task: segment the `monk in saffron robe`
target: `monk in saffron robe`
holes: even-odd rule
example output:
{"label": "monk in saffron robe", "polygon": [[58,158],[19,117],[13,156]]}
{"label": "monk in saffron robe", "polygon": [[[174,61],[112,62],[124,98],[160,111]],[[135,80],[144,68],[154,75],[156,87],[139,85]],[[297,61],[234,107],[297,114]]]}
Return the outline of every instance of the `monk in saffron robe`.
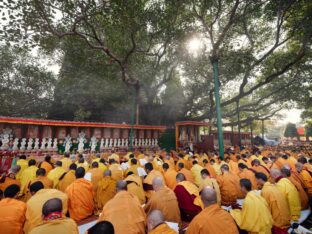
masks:
{"label": "monk in saffron robe", "polygon": [[152,163],[147,163],[144,165],[147,175],[144,179],[143,182],[143,186],[147,199],[149,199],[154,191],[152,186],[152,182],[155,177],[161,177],[163,180],[163,176],[161,172],[157,170],[154,170]]}
{"label": "monk in saffron robe", "polygon": [[0,232],[6,234],[22,234],[23,232],[23,228],[25,220],[26,206],[27,205],[23,202],[18,200],[17,199],[20,189],[19,185],[13,184],[9,186],[4,190],[4,197],[5,198],[0,201]]}
{"label": "monk in saffron robe", "polygon": [[252,170],[256,172],[260,172],[265,174],[269,179],[270,176],[270,172],[265,166],[261,165],[260,161],[258,159],[254,159],[252,162]]}
{"label": "monk in saffron robe", "polygon": [[190,170],[189,170],[184,167],[185,165],[183,163],[179,163],[178,166],[179,169],[178,172],[183,174],[185,176],[186,180],[192,183],[196,182],[195,181],[193,176]]}
{"label": "monk in saffron robe", "polygon": [[164,163],[167,163],[169,166],[169,168],[175,170],[175,163],[173,158],[168,154],[166,154],[165,157]]}
{"label": "monk in saffron robe", "polygon": [[163,165],[164,175],[165,182],[168,187],[173,190],[175,187],[177,183],[176,181],[176,177],[177,173],[174,169],[170,168],[169,164],[168,163],[164,163]]}
{"label": "monk in saffron robe", "polygon": [[32,179],[33,181],[36,177],[36,171],[39,169],[36,166],[36,161],[33,159],[31,159],[28,163],[28,168],[26,168],[23,172],[21,176],[21,193],[24,194],[25,194],[27,190],[27,186]]}
{"label": "monk in saffron robe", "polygon": [[20,182],[17,178],[16,180],[17,175],[19,172],[21,168],[20,166],[16,165],[9,169],[8,174],[1,177],[0,182],[0,190],[4,192],[7,187],[13,184],[15,184],[19,186],[20,188],[21,184]]}
{"label": "monk in saffron robe", "polygon": [[43,234],[41,233],[50,234],[64,233],[73,234],[79,234],[77,225],[74,220],[65,217],[62,212],[63,207],[62,204],[62,200],[58,198],[54,198],[45,202],[42,209],[43,224],[34,228],[30,233],[31,234]]}
{"label": "monk in saffron robe", "polygon": [[58,182],[57,189],[58,189],[63,192],[65,192],[68,186],[73,183],[76,179],[75,172],[77,168],[77,165],[74,163],[72,163],[69,168],[69,171],[68,171],[62,175],[59,179],[59,184]]}
{"label": "monk in saffron robe", "polygon": [[230,214],[221,208],[217,203],[217,198],[216,191],[210,187],[204,187],[201,193],[201,199],[204,205],[204,209],[192,220],[187,229],[186,234],[237,234],[239,233],[236,225],[233,219]]}
{"label": "monk in saffron robe", "polygon": [[[16,179],[21,180],[21,176],[23,172],[28,166],[28,160],[27,162],[26,157],[25,155],[21,155],[20,157],[19,155],[19,160],[17,160],[16,165],[21,167],[20,168],[20,169],[17,175],[16,174]],[[22,189],[21,187],[21,191],[22,193]]]}
{"label": "monk in saffron robe", "polygon": [[113,234],[115,233],[113,225],[110,222],[106,221],[100,221],[98,222],[86,231],[87,234]]}
{"label": "monk in saffron robe", "polygon": [[216,179],[210,177],[210,175],[207,169],[203,169],[201,172],[202,182],[200,186],[199,187],[199,191],[201,191],[206,187],[208,186],[214,189],[216,193],[217,197],[217,201],[218,205],[221,205],[221,197],[220,188],[216,180]]}
{"label": "monk in saffron robe", "polygon": [[76,221],[79,221],[93,215],[94,211],[94,198],[93,200],[94,192],[91,182],[85,179],[84,180],[85,172],[85,171],[83,167],[79,167],[81,168],[77,168],[76,173],[75,172],[76,179],[72,184],[67,187],[66,191],[65,191],[68,197],[68,206],[70,217]]}
{"label": "monk in saffron robe", "polygon": [[247,194],[246,195],[241,211],[240,209],[234,209],[230,211],[230,213],[236,222],[240,229],[245,230],[251,233],[267,234],[271,234],[271,229],[273,225],[273,219],[269,209],[269,207],[265,199],[258,194],[254,191],[252,191],[252,186],[251,182],[247,179],[240,179],[240,183],[243,194]]}
{"label": "monk in saffron robe", "polygon": [[107,202],[103,209],[100,218],[99,216],[99,221],[108,221],[112,223],[115,230],[115,234],[138,234],[145,233],[146,220],[146,216],[144,211],[140,203],[136,197],[130,194],[127,190],[127,181],[118,181],[116,188],[117,193],[114,198]]}
{"label": "monk in saffron robe", "polygon": [[147,215],[152,211],[157,209],[161,211],[164,216],[166,221],[172,222],[180,224],[181,222],[180,212],[177,199],[175,193],[170,189],[164,186],[162,178],[158,177],[156,177],[153,181],[153,188],[155,192],[156,193],[153,193],[151,197],[144,207],[144,209]]}
{"label": "monk in saffron robe", "polygon": [[303,210],[308,209],[309,205],[309,198],[307,193],[305,189],[305,184],[300,177],[300,176],[298,177],[296,176],[297,172],[291,172],[291,170],[288,165],[285,165],[281,170],[282,176],[285,178],[289,179],[291,183],[295,186],[299,194],[300,201],[301,203],[301,210]]}
{"label": "monk in saffron robe", "polygon": [[97,213],[100,213],[103,209],[106,203],[114,197],[116,193],[116,182],[115,180],[111,178],[111,172],[110,170],[106,170],[104,173],[104,177],[99,181],[97,190],[95,198],[95,202],[96,208]]}
{"label": "monk in saffron robe", "polygon": [[123,180],[123,171],[119,164],[114,160],[116,159],[109,159],[109,165],[110,163],[109,170],[110,170],[112,174],[112,178],[117,181],[122,180]]}
{"label": "monk in saffron robe", "polygon": [[59,182],[60,177],[66,172],[62,167],[62,163],[61,161],[57,161],[55,165],[55,168],[48,173],[47,177],[51,180],[53,181],[53,188],[56,188]]}
{"label": "monk in saffron robe", "polygon": [[45,169],[45,170],[47,174],[53,169],[53,165],[51,161],[51,157],[52,156],[49,155],[45,156],[45,160],[40,164],[39,168],[41,168]]}
{"label": "monk in saffron robe", "polygon": [[91,182],[93,186],[93,188],[95,192],[97,191],[97,187],[99,182],[103,177],[103,172],[99,167],[99,166],[98,162],[93,162],[91,166],[92,166],[92,169],[91,169],[87,172],[91,173]]}
{"label": "monk in saffron robe", "polygon": [[281,171],[277,169],[272,169],[271,172],[271,177],[274,181],[276,183],[276,187],[280,190],[285,197],[288,203],[289,209],[290,207],[291,220],[296,222],[297,220],[298,222],[301,212],[301,206],[299,194],[295,186],[291,183],[289,179],[285,178],[283,178]]}
{"label": "monk in saffron robe", "polygon": [[69,168],[72,163],[73,163],[71,159],[70,158],[70,153],[66,152],[64,155],[63,159],[59,160],[62,162],[62,167],[66,172],[70,170]]}
{"label": "monk in saffron robe", "polygon": [[190,221],[202,210],[203,206],[202,202],[199,195],[199,191],[196,185],[192,184],[192,183],[188,181],[187,182],[185,177],[182,173],[178,173],[176,179],[178,184],[177,185],[174,190],[175,193],[177,198],[180,210],[181,215],[181,219],[184,221]]}
{"label": "monk in saffron robe", "polygon": [[191,172],[193,176],[195,184],[198,186],[200,185],[202,181],[201,174],[201,170],[204,169],[202,166],[201,167],[195,159],[193,162],[193,167],[191,168]]}
{"label": "monk in saffron robe", "polygon": [[240,172],[239,171],[238,175],[240,178],[241,179],[249,179],[251,181],[252,185],[252,190],[256,190],[257,188],[257,182],[255,176],[255,175],[252,171],[248,169],[246,165],[242,163],[239,163],[238,165]]}
{"label": "monk in saffron robe", "polygon": [[237,175],[238,175],[238,174],[240,171],[238,167],[238,163],[232,160],[228,157],[225,159],[225,161],[228,165],[229,167],[229,171],[234,174]]}
{"label": "monk in saffron robe", "polygon": [[272,233],[275,234],[287,234],[290,226],[290,212],[286,198],[283,195],[280,190],[277,189],[276,186],[272,185],[268,180],[268,179],[265,174],[261,173],[256,173],[256,177],[258,185],[262,190],[261,192],[261,196],[267,201],[273,220],[273,224]]}
{"label": "monk in saffron robe", "polygon": [[311,197],[312,195],[312,177],[308,170],[304,169],[304,165],[300,162],[295,164],[296,170],[300,177],[304,182],[306,186],[308,195]]}
{"label": "monk in saffron robe", "polygon": [[208,171],[211,178],[215,178],[215,179],[217,178],[217,174],[215,170],[210,164],[207,159],[204,159],[203,162],[204,166]]}
{"label": "monk in saffron robe", "polygon": [[220,175],[217,179],[217,181],[220,187],[221,199],[221,204],[227,206],[236,204],[237,200],[237,199],[241,197],[241,193],[239,184],[239,180],[240,180],[238,176],[229,172],[229,166],[225,164],[221,166],[222,175]]}
{"label": "monk in saffron robe", "polygon": [[36,178],[30,182],[31,184],[35,182],[40,181],[43,183],[45,189],[48,189],[53,187],[53,181],[49,179],[46,175],[46,170],[43,168],[39,168],[36,173]]}
{"label": "monk in saffron robe", "polygon": [[131,165],[127,171],[126,170],[126,174],[128,174],[128,172],[132,172],[133,174],[138,175],[138,169],[139,165],[137,164],[137,160],[134,158],[133,157],[130,161],[130,165]]}
{"label": "monk in saffron robe", "polygon": [[146,201],[145,194],[143,187],[142,179],[137,175],[133,174],[132,172],[128,172],[127,176],[125,179],[125,180],[127,183],[127,189],[129,193],[137,197],[140,202],[142,205],[145,204]]}
{"label": "monk in saffron robe", "polygon": [[164,222],[167,221],[161,211],[156,209],[157,210],[152,210],[149,214],[147,218],[147,222],[148,232],[150,234],[175,234],[177,233]]}
{"label": "monk in saffron robe", "polygon": [[183,156],[184,158],[183,154],[178,154],[179,160],[177,162],[175,167],[176,171],[179,171],[180,170],[179,165],[179,163],[183,163],[184,166],[186,166],[187,162],[188,164],[187,160],[184,159]]}
{"label": "monk in saffron robe", "polygon": [[27,201],[26,220],[24,227],[24,231],[25,233],[29,233],[33,228],[42,224],[43,223],[42,216],[42,208],[45,202],[50,199],[53,198],[58,198],[62,200],[63,208],[63,215],[65,216],[67,212],[67,206],[68,198],[66,194],[62,192],[55,189],[44,189],[42,182],[39,181],[34,183],[30,186],[30,191],[32,195],[32,197]]}

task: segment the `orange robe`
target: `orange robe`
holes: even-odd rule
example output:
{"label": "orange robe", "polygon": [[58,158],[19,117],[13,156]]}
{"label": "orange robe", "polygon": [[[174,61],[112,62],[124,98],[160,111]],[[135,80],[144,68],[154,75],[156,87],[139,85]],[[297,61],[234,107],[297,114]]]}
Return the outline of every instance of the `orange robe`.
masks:
{"label": "orange robe", "polygon": [[229,166],[230,172],[234,174],[238,175],[239,171],[240,172],[238,167],[238,163],[234,161],[230,160],[228,164]]}
{"label": "orange robe", "polygon": [[204,179],[199,187],[199,191],[203,191],[201,190],[203,189],[207,186],[208,186],[212,187],[215,191],[217,196],[217,202],[220,206],[221,204],[221,197],[220,188],[216,180],[217,179],[207,177],[207,178]]}
{"label": "orange robe", "polygon": [[4,192],[5,189],[9,186],[13,184],[15,184],[19,186],[21,186],[21,184],[19,180],[11,178],[7,176],[6,177],[3,183],[0,183],[0,190],[2,190]]}
{"label": "orange robe", "polygon": [[303,169],[300,173],[300,176],[305,183],[306,187],[307,187],[307,191],[310,197],[311,195],[312,197],[312,178],[310,174],[307,170]]}
{"label": "orange robe", "polygon": [[215,170],[211,165],[212,164],[208,163],[205,165],[205,167],[208,171],[210,175],[211,178],[217,178],[217,174]]}
{"label": "orange robe", "polygon": [[94,168],[89,170],[89,173],[91,173],[91,182],[93,186],[94,191],[96,192],[99,181],[103,178],[103,171],[99,168]]}
{"label": "orange robe", "polygon": [[130,172],[131,172],[135,174],[136,175],[138,175],[138,170],[137,170],[139,166],[137,165],[131,165],[129,168],[129,170],[128,168],[125,174],[127,175],[129,171]]}
{"label": "orange robe", "polygon": [[152,211],[156,209],[162,211],[166,221],[178,223],[182,223],[181,222],[180,212],[177,199],[174,192],[170,189],[166,187],[164,187],[154,193],[153,193],[151,197],[147,203],[144,207],[144,209],[147,215]]}
{"label": "orange robe", "polygon": [[290,177],[287,178],[291,181],[291,182],[296,188],[299,194],[301,205],[301,210],[304,210],[308,208],[309,206],[309,199],[308,195],[305,190],[303,186],[305,185],[303,184],[302,184],[300,180],[298,180],[294,174],[293,172]]}
{"label": "orange robe", "polygon": [[58,198],[62,200],[63,210],[63,215],[65,216],[67,212],[67,206],[68,198],[66,194],[58,190],[54,189],[41,189],[27,201],[26,220],[24,227],[24,231],[25,233],[29,233],[33,228],[43,223],[42,216],[42,208],[45,202],[53,198]]}
{"label": "orange robe", "polygon": [[179,169],[178,165],[179,163],[183,163],[184,165],[184,167],[186,167],[188,163],[187,160],[183,159],[184,158],[180,158],[177,162],[175,168],[177,172]]}
{"label": "orange robe", "polygon": [[109,170],[111,171],[112,177],[113,179],[117,181],[122,180],[123,180],[123,171],[119,164],[113,164],[109,166]]}
{"label": "orange robe", "polygon": [[140,203],[137,198],[126,191],[121,191],[116,194],[114,198],[107,202],[103,209],[100,218],[99,216],[99,221],[108,221],[112,223],[115,230],[115,234],[138,234],[145,233],[146,220],[146,216],[144,211]]}
{"label": "orange robe", "polygon": [[176,184],[177,184],[176,179],[177,172],[173,169],[171,169],[169,168],[165,173],[164,171],[164,176],[165,182],[168,187],[173,190],[175,188]]}
{"label": "orange robe", "polygon": [[49,163],[45,161],[43,161],[40,166],[40,168],[44,168],[46,170],[46,174],[48,174],[53,168],[53,166]]}
{"label": "orange robe", "polygon": [[145,204],[146,199],[141,178],[137,175],[133,174],[125,178],[125,181],[127,181],[127,186],[128,192],[137,197],[141,204]]}
{"label": "orange robe", "polygon": [[23,234],[23,228],[25,220],[26,206],[24,202],[16,200],[17,199],[8,198],[4,198],[4,199],[0,201],[0,232],[4,234]]}
{"label": "orange robe", "polygon": [[149,234],[176,234],[176,232],[165,223],[162,224],[158,226],[154,229],[151,231],[147,233]]}
{"label": "orange robe", "polygon": [[252,168],[254,171],[263,173],[267,176],[268,180],[270,177],[270,173],[268,172],[268,168],[267,170],[264,166],[260,165],[258,166],[253,166]]}
{"label": "orange robe", "polygon": [[149,199],[154,191],[153,192],[152,183],[154,178],[158,177],[162,178],[163,182],[164,180],[163,176],[161,172],[157,170],[152,170],[145,178],[143,182],[144,184],[145,196],[146,194],[147,199]]}
{"label": "orange robe", "polygon": [[39,176],[37,177],[29,183],[32,184],[38,181],[39,181],[43,183],[45,189],[48,189],[53,187],[53,181],[48,178],[45,176]]}
{"label": "orange robe", "polygon": [[79,233],[77,225],[73,219],[67,218],[61,217],[63,218],[53,220],[45,221],[44,224],[41,225],[36,227],[32,230],[30,234],[57,234],[62,233],[77,234]]}
{"label": "orange robe", "polygon": [[68,206],[70,217],[76,221],[79,221],[92,215],[94,211],[94,199],[93,201],[94,191],[92,185],[92,183],[82,178],[75,180],[72,184],[67,187],[66,191],[65,191],[68,197]]}
{"label": "orange robe", "polygon": [[69,158],[64,157],[64,158],[60,160],[62,163],[62,167],[65,171],[69,171],[69,169],[70,165],[74,162]]}
{"label": "orange robe", "polygon": [[58,185],[57,184],[57,189],[61,190],[59,191],[65,192],[66,188],[76,180],[75,173],[75,171],[73,170],[68,171],[66,174],[65,174],[63,178],[60,179]]}
{"label": "orange robe", "polygon": [[273,185],[268,182],[266,182],[263,187],[261,192],[261,196],[267,201],[273,220],[273,225],[276,227],[283,229],[288,229],[290,226],[290,218],[291,218],[289,209],[287,201],[280,190],[279,190]]}
{"label": "orange robe", "polygon": [[96,208],[97,211],[101,212],[105,204],[115,196],[116,192],[116,181],[110,177],[105,177],[100,181],[99,181],[97,189],[95,198]]}
{"label": "orange robe", "polygon": [[194,178],[192,174],[191,171],[185,168],[183,168],[178,172],[181,173],[185,176],[186,180],[192,183],[196,182],[194,180]]}
{"label": "orange robe", "polygon": [[257,180],[256,182],[255,174],[251,171],[246,168],[245,168],[237,175],[241,178],[239,179],[246,179],[250,180],[250,181],[252,184],[252,190],[256,190],[257,188]]}
{"label": "orange robe", "polygon": [[239,234],[236,224],[230,214],[221,208],[216,204],[214,204],[207,207],[203,210],[196,216],[195,217],[189,225],[186,234]]}
{"label": "orange robe", "polygon": [[221,199],[221,204],[224,205],[228,206],[234,204],[236,204],[237,199],[241,196],[240,187],[240,180],[238,176],[229,172],[227,172],[217,178],[217,181],[220,187]]}
{"label": "orange robe", "polygon": [[164,162],[165,163],[167,163],[168,164],[170,169],[175,169],[175,165],[174,160],[171,156],[169,159],[165,159]]}

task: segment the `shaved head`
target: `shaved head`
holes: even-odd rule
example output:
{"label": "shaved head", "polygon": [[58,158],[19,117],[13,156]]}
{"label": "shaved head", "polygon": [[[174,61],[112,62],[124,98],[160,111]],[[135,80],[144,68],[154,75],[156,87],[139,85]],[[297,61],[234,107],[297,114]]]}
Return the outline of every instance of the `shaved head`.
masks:
{"label": "shaved head", "polygon": [[208,186],[206,186],[201,192],[201,199],[204,204],[205,207],[209,207],[207,206],[215,204],[217,203],[217,196],[215,191],[212,187]]}
{"label": "shaved head", "polygon": [[164,187],[163,181],[161,177],[155,177],[152,182],[152,184],[154,191],[157,191]]}
{"label": "shaved head", "polygon": [[163,213],[159,210],[154,210],[150,212],[147,218],[147,222],[148,230],[149,232],[153,230],[154,228],[160,224],[164,223],[165,219]]}
{"label": "shaved head", "polygon": [[295,164],[295,165],[297,172],[301,173],[299,172],[301,172],[303,168],[303,164],[299,162]]}
{"label": "shaved head", "polygon": [[277,179],[277,178],[282,176],[282,174],[280,170],[278,169],[271,169],[270,174],[271,176],[274,180]]}
{"label": "shaved head", "polygon": [[57,212],[62,212],[62,203],[61,199],[57,198],[53,198],[45,202],[43,206],[42,211],[43,216],[47,217],[50,213]]}
{"label": "shaved head", "polygon": [[123,191],[127,191],[127,182],[122,180],[118,181],[117,180],[116,189],[117,192]]}
{"label": "shaved head", "polygon": [[104,172],[104,176],[109,177],[112,175],[111,170],[107,170]]}
{"label": "shaved head", "polygon": [[185,174],[179,173],[176,175],[176,178],[177,182],[181,182],[186,180],[185,176],[183,175]]}

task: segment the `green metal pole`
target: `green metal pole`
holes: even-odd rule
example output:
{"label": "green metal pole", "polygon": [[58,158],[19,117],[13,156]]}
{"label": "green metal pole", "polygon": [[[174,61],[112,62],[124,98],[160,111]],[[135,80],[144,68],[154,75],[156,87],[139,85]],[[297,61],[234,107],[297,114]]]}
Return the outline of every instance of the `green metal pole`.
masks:
{"label": "green metal pole", "polygon": [[240,116],[239,103],[239,99],[236,103],[237,107],[237,112],[238,128],[238,139],[240,150],[242,146],[241,141],[241,127]]}
{"label": "green metal pole", "polygon": [[136,97],[137,95],[136,90],[137,90],[134,86],[133,99],[133,103],[131,113],[131,126],[129,140],[130,141],[129,144],[129,150],[132,151],[133,149],[133,145],[134,129],[135,121],[136,105]]}
{"label": "green metal pole", "polygon": [[262,120],[262,139],[264,139],[264,120]]}
{"label": "green metal pole", "polygon": [[223,141],[222,122],[222,118],[220,102],[219,86],[218,71],[218,59],[216,58],[212,58],[211,60],[213,67],[214,88],[215,99],[216,107],[217,119],[218,135],[219,151],[219,155],[221,160],[224,160],[224,146]]}

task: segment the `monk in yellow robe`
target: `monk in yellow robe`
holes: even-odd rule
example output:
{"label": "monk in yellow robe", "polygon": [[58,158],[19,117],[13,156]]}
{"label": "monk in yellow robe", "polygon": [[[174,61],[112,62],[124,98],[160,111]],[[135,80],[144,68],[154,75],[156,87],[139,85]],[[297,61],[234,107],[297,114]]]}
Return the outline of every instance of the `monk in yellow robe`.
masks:
{"label": "monk in yellow robe", "polygon": [[104,173],[104,177],[99,181],[96,193],[95,200],[96,209],[99,214],[103,209],[106,203],[114,197],[116,193],[116,182],[111,176],[111,172],[110,170],[106,170]]}
{"label": "monk in yellow robe", "polygon": [[221,204],[221,197],[220,188],[218,184],[216,179],[210,177],[210,175],[207,169],[203,169],[201,172],[202,182],[199,187],[199,191],[202,191],[205,187],[209,186],[215,190],[217,197],[217,202],[220,206]]}
{"label": "monk in yellow robe", "polygon": [[33,159],[31,159],[28,163],[28,168],[26,168],[23,172],[21,176],[21,192],[22,194],[26,193],[27,187],[30,181],[34,180],[36,177],[36,172],[38,169],[38,167],[36,167],[36,161]]}
{"label": "monk in yellow robe", "polygon": [[246,196],[241,210],[237,209],[231,210],[230,213],[236,222],[240,229],[245,230],[251,233],[267,234],[271,234],[271,229],[273,225],[273,219],[269,209],[269,207],[265,199],[255,191],[252,191],[252,186],[251,182],[247,179],[241,179],[240,182],[241,190]]}
{"label": "monk in yellow robe", "polygon": [[88,161],[87,163],[83,157],[81,157],[77,160],[79,161],[75,164],[77,164],[77,168],[80,168],[81,167],[85,169],[85,171],[88,171],[89,170],[89,166]]}
{"label": "monk in yellow robe", "polygon": [[97,190],[97,187],[99,182],[103,177],[103,171],[97,166],[99,165],[98,162],[93,162],[91,166],[92,166],[92,169],[91,169],[87,172],[91,173],[91,182],[93,186],[94,192],[98,191]]}
{"label": "monk in yellow robe", "polygon": [[66,152],[64,155],[64,157],[60,160],[62,163],[62,167],[66,172],[69,171],[69,168],[72,163],[73,163],[71,159],[70,158],[70,153]]}
{"label": "monk in yellow robe", "polygon": [[299,196],[301,204],[301,210],[303,210],[308,209],[309,205],[309,198],[305,188],[306,188],[306,186],[303,180],[299,176],[295,175],[299,173],[295,172],[291,171],[291,170],[288,165],[285,165],[281,170],[282,176],[285,178],[289,179],[291,183],[295,186],[299,194]]}
{"label": "monk in yellow robe", "polygon": [[127,192],[127,181],[118,181],[116,188],[117,193],[114,198],[107,202],[103,209],[98,221],[103,221],[103,220],[111,222],[113,225],[115,230],[115,234],[134,234],[145,233],[146,220],[146,216],[144,211],[140,203],[136,197]]}
{"label": "monk in yellow robe", "polygon": [[133,172],[128,172],[127,176],[125,179],[125,180],[127,183],[127,189],[129,193],[137,197],[140,202],[142,205],[145,204],[146,200],[144,191],[143,187],[142,180],[139,176],[132,173]]}
{"label": "monk in yellow robe", "polygon": [[123,171],[121,167],[115,160],[116,159],[109,159],[109,165],[110,163],[109,170],[110,170],[112,174],[112,178],[117,181],[122,180],[123,180]]}
{"label": "monk in yellow robe", "polygon": [[42,182],[39,181],[34,183],[30,186],[30,191],[32,195],[32,197],[27,201],[26,220],[24,227],[24,231],[25,233],[29,233],[33,228],[42,224],[43,223],[42,216],[42,208],[45,202],[50,199],[53,198],[58,198],[62,200],[63,208],[63,215],[65,216],[67,212],[67,206],[68,198],[66,194],[58,190],[54,189],[44,189],[43,186]]}
{"label": "monk in yellow robe", "polygon": [[180,210],[181,215],[181,219],[188,222],[190,221],[202,210],[203,206],[201,199],[200,199],[198,187],[192,183],[186,180],[185,176],[181,173],[178,173],[176,177],[177,183],[177,185],[174,190],[175,194],[177,198]]}
{"label": "monk in yellow robe", "polygon": [[283,178],[281,171],[277,169],[272,169],[271,172],[271,177],[274,181],[276,183],[276,187],[280,190],[285,197],[288,203],[289,209],[290,207],[291,220],[296,222],[297,220],[298,222],[301,212],[301,206],[299,194],[295,186],[291,183],[289,179],[285,178]]}
{"label": "monk in yellow robe", "polygon": [[227,163],[228,164],[230,172],[234,174],[238,175],[238,174],[240,171],[238,167],[238,163],[232,160],[228,157],[225,159],[226,164]]}
{"label": "monk in yellow robe", "polygon": [[163,162],[161,158],[157,155],[156,154],[152,162],[154,169],[157,170],[162,171],[162,166]]}
{"label": "monk in yellow robe", "polygon": [[270,177],[270,173],[269,168],[268,170],[265,166],[261,165],[260,161],[258,159],[254,159],[252,162],[252,170],[256,172],[260,172],[265,174],[268,178]]}
{"label": "monk in yellow robe", "polygon": [[26,206],[27,205],[23,202],[18,200],[17,199],[20,189],[19,185],[13,184],[9,186],[4,190],[4,197],[5,198],[0,201],[0,232],[6,234],[22,234],[23,232],[23,228],[25,220]]}
{"label": "monk in yellow robe", "polygon": [[91,182],[85,179],[84,180],[85,172],[85,171],[83,167],[77,168],[77,169],[75,173],[76,179],[72,184],[67,187],[66,191],[65,191],[68,197],[68,206],[70,217],[76,221],[79,221],[84,219],[94,214],[94,192],[93,187]]}
{"label": "monk in yellow robe", "polygon": [[217,174],[215,170],[208,161],[207,159],[204,159],[203,162],[205,169],[207,169],[211,178],[215,178],[215,179],[217,178]]}
{"label": "monk in yellow robe", "polygon": [[73,183],[76,179],[75,172],[77,168],[77,165],[74,163],[72,163],[69,168],[69,171],[68,171],[62,175],[59,179],[59,183],[57,184],[56,188],[63,192],[65,192],[68,186]]}
{"label": "monk in yellow robe", "polygon": [[21,184],[20,182],[17,178],[16,180],[17,173],[18,174],[21,167],[17,165],[16,165],[9,169],[9,170],[7,175],[3,175],[0,180],[0,190],[4,192],[7,187],[13,184],[15,184],[19,186],[20,188]]}
{"label": "monk in yellow robe", "polygon": [[75,234],[79,234],[77,225],[74,220],[65,217],[62,213],[63,206],[62,204],[62,200],[58,198],[52,198],[45,202],[42,209],[43,224],[40,225],[34,228],[30,233],[31,234],[43,234],[41,233],[50,234],[64,233]]}
{"label": "monk in yellow robe", "polygon": [[175,164],[174,160],[170,155],[166,154],[165,158],[164,163],[167,163],[169,166],[169,168],[175,170]]}
{"label": "monk in yellow robe", "polygon": [[25,155],[21,155],[20,157],[19,155],[19,160],[17,160],[16,165],[20,166],[20,169],[17,175],[16,174],[16,179],[21,180],[21,176],[23,172],[28,166],[28,160],[27,162],[26,157]]}
{"label": "monk in yellow robe", "polygon": [[147,199],[149,199],[154,191],[153,192],[152,182],[155,177],[162,177],[160,178],[164,179],[162,173],[160,171],[156,170],[154,170],[152,163],[147,163],[144,165],[147,175],[143,181],[143,186]]}
{"label": "monk in yellow robe", "polygon": [[177,162],[175,167],[176,171],[179,171],[180,170],[179,166],[180,162],[181,164],[182,162],[185,167],[188,162],[186,161],[188,160],[186,160],[182,157],[185,157],[181,154],[178,155],[179,159]]}
{"label": "monk in yellow robe", "polygon": [[252,190],[256,190],[257,188],[257,183],[254,172],[252,172],[252,171],[248,169],[246,165],[242,163],[239,163],[238,165],[240,172],[239,171],[238,175],[240,178],[241,179],[249,179],[251,181],[252,185]]}
{"label": "monk in yellow robe", "polygon": [[176,234],[176,232],[168,226],[165,222],[166,220],[164,216],[161,211],[156,209],[156,210],[151,211],[148,216],[147,219],[148,234]]}
{"label": "monk in yellow robe", "polygon": [[168,187],[173,190],[175,187],[177,183],[176,181],[176,177],[177,173],[174,169],[170,168],[169,164],[168,163],[164,163],[163,165],[164,175],[165,182]]}
{"label": "monk in yellow robe", "polygon": [[151,197],[144,207],[144,209],[147,215],[154,210],[160,210],[163,214],[165,218],[166,221],[180,224],[181,222],[180,212],[177,199],[175,193],[170,189],[165,186],[164,186],[162,178],[158,177],[155,177],[153,181],[153,188],[155,192],[156,193],[153,193]]}
{"label": "monk in yellow robe", "polygon": [[304,166],[303,164],[299,162],[300,163],[296,163],[295,165],[297,173],[299,173],[300,178],[303,180],[306,186],[308,195],[311,197],[312,195],[312,176],[311,176],[309,171],[305,169],[304,170]]}
{"label": "monk in yellow robe", "polygon": [[287,233],[288,230],[290,226],[290,212],[286,198],[284,196],[281,191],[269,182],[268,183],[268,179],[265,174],[261,173],[256,173],[256,177],[258,185],[261,190],[261,195],[266,201],[269,207],[269,209],[272,215],[273,221],[273,225],[272,232],[275,233]]}
{"label": "monk in yellow robe", "polygon": [[242,194],[241,194],[239,182],[240,180],[238,176],[229,172],[229,166],[225,164],[221,166],[222,175],[220,175],[217,179],[217,181],[220,187],[221,199],[221,204],[227,206],[236,204],[238,198],[240,198]]}
{"label": "monk in yellow robe", "polygon": [[221,171],[221,165],[218,163],[213,159],[211,159],[210,162],[210,164],[214,169],[217,175],[217,176],[222,174]]}
{"label": "monk in yellow robe", "polygon": [[179,170],[178,171],[178,172],[183,174],[185,176],[186,180],[192,183],[196,183],[195,182],[192,172],[184,167],[185,166],[184,164],[180,162],[178,165]]}
{"label": "monk in yellow robe", "polygon": [[191,172],[193,176],[195,184],[198,186],[200,185],[202,181],[201,174],[201,170],[205,169],[204,168],[198,164],[198,163],[195,159],[193,162],[193,167],[191,168]]}
{"label": "monk in yellow robe", "polygon": [[239,233],[236,225],[233,219],[230,214],[221,208],[217,203],[217,198],[216,191],[210,187],[204,187],[201,193],[201,199],[205,208],[192,220],[187,229],[186,234],[237,234]]}
{"label": "monk in yellow robe", "polygon": [[53,188],[56,188],[59,182],[60,177],[65,173],[67,172],[62,168],[62,163],[61,161],[57,161],[55,164],[55,168],[48,173],[47,177],[51,180],[53,181]]}
{"label": "monk in yellow robe", "polygon": [[45,160],[40,164],[39,168],[41,168],[45,169],[45,170],[47,174],[53,169],[53,165],[51,161],[51,157],[52,156],[49,155],[45,156]]}

